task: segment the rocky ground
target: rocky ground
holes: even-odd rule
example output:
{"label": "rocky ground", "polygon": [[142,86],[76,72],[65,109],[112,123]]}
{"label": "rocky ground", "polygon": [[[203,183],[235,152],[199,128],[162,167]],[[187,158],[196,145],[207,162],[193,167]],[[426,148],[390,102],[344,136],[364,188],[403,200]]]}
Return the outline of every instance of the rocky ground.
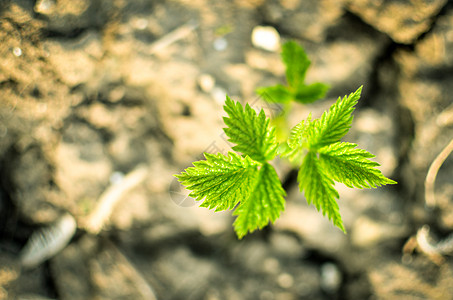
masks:
{"label": "rocky ground", "polygon": [[[39,0],[2,0],[0,8],[0,299],[387,299],[449,299],[453,297],[452,233],[453,229],[453,161],[449,155],[453,133],[453,0],[369,1],[328,0],[316,1],[290,0],[209,1]],[[312,61],[307,82],[323,81],[331,86],[326,99],[307,106],[295,105],[287,117],[292,126],[312,112],[317,117],[338,98],[365,86],[351,131],[346,138],[375,154],[384,174],[400,184],[373,190],[352,190],[337,184],[347,236],[334,227],[299,194],[293,171],[284,161],[275,164],[288,192],[286,210],[274,225],[238,241],[232,229],[231,212],[215,213],[199,207],[172,177],[205,152],[226,152],[229,147],[222,132],[222,107],[226,92],[232,98],[264,109],[271,118],[277,109],[261,101],[254,92],[256,87],[284,83],[284,69],[277,49],[265,50],[251,40],[252,30],[258,26],[269,26],[277,30],[282,42],[293,39],[303,45]],[[436,158],[441,154],[448,158],[443,163]],[[33,247],[25,246],[30,239]]]}

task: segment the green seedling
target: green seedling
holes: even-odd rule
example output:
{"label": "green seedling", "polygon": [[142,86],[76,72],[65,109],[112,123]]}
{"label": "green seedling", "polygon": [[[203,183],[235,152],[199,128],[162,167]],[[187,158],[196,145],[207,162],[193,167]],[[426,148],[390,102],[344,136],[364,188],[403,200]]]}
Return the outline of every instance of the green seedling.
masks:
{"label": "green seedling", "polygon": [[277,132],[277,140],[282,141],[287,140],[290,128],[287,122],[287,113],[291,112],[292,103],[308,104],[323,98],[329,89],[328,85],[318,82],[310,84],[305,83],[306,75],[311,63],[304,49],[293,41],[289,41],[282,46],[281,58],[285,66],[285,72],[287,85],[278,84],[270,87],[260,87],[255,91],[263,99],[272,103],[279,103],[283,105],[281,113],[271,120],[271,124],[276,126]]}
{"label": "green seedling", "polygon": [[[238,153],[230,152],[226,155],[204,153],[206,160],[196,161],[181,174],[175,175],[181,184],[191,191],[190,196],[198,200],[205,200],[199,205],[216,211],[234,210],[233,214],[237,217],[233,225],[235,231],[239,239],[243,238],[246,234],[276,221],[284,209],[286,193],[274,168],[270,163],[277,155],[288,159],[299,166],[298,177],[299,189],[303,192],[308,203],[312,204],[336,226],[346,233],[337,202],[339,195],[334,186],[334,181],[342,183],[351,188],[372,188],[397,182],[385,177],[377,168],[379,164],[369,159],[375,156],[364,150],[357,148],[356,144],[339,141],[350,129],[353,118],[352,114],[361,94],[362,86],[353,93],[337,100],[320,118],[312,120],[311,115],[291,129],[288,139],[282,142],[277,141],[276,128],[271,125],[263,110],[258,113],[247,104],[244,106],[226,96],[224,109],[228,116],[224,118],[225,126],[224,131],[231,143],[236,144],[231,148]],[[296,49],[292,42],[284,46],[283,52],[288,51],[282,56],[287,66],[291,66],[291,60],[305,61],[305,67],[299,67],[295,70],[287,71],[287,79],[290,87],[286,89],[292,93],[303,90],[303,76],[308,66],[305,54]],[[314,101],[312,96],[308,102]]]}
{"label": "green seedling", "polygon": [[305,104],[315,102],[315,101],[324,97],[329,87],[326,84],[317,82],[309,85],[305,84],[305,79],[307,71],[311,63],[306,54],[303,48],[293,41],[289,41],[282,46],[281,58],[286,68],[286,78],[287,84],[286,86],[279,84],[273,86],[258,88],[256,92],[264,99],[271,102],[288,103],[293,101]]}

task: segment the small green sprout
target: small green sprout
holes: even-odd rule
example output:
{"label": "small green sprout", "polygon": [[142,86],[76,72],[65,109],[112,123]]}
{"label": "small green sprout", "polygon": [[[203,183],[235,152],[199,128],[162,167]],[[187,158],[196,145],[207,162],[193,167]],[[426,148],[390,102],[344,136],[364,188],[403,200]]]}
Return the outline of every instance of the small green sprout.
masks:
{"label": "small green sprout", "polygon": [[[338,100],[318,119],[312,120],[311,115],[292,128],[286,141],[277,142],[276,131],[262,109],[258,114],[247,103],[244,108],[239,102],[234,101],[227,96],[224,109],[228,116],[223,118],[227,127],[223,129],[232,144],[236,144],[231,148],[238,153],[230,152],[226,155],[204,153],[206,160],[196,161],[181,174],[175,175],[181,184],[191,191],[190,196],[198,200],[204,200],[200,206],[218,211],[225,210],[234,210],[233,215],[237,216],[233,225],[238,238],[242,239],[246,234],[276,221],[285,207],[285,192],[274,168],[270,163],[277,155],[288,159],[299,166],[298,177],[299,187],[309,204],[313,203],[317,210],[322,212],[333,224],[346,233],[337,202],[339,195],[334,186],[334,181],[342,183],[351,188],[372,188],[397,182],[385,177],[378,168],[379,164],[369,159],[375,156],[364,150],[357,148],[356,144],[339,141],[350,129],[353,118],[352,114],[361,94],[361,86],[355,92]],[[284,45],[282,57],[287,67],[286,75],[289,87],[277,86],[261,89],[263,94],[272,95],[272,99],[279,99],[283,102],[293,99],[299,102],[308,103],[323,97],[327,89],[326,85],[318,83],[307,85],[303,83],[306,71],[310,63],[303,50],[294,41]]]}

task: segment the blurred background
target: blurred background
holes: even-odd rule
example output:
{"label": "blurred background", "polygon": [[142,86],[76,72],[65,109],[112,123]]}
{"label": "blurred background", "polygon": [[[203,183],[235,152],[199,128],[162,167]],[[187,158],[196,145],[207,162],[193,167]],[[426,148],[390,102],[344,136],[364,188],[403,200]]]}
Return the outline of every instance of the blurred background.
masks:
{"label": "blurred background", "polygon": [[[451,259],[453,220],[453,161],[450,157],[453,128],[453,1],[289,0],[210,1],[204,0],[133,0],[1,0],[0,13],[0,299],[281,299],[446,299],[453,295],[453,264]],[[306,82],[322,81],[331,86],[326,98],[310,105],[295,105],[286,113],[291,127],[312,113],[317,118],[336,100],[364,85],[351,130],[346,139],[375,154],[384,175],[398,181],[399,185],[370,190],[353,190],[336,183],[340,195],[339,206],[348,234],[344,235],[303,198],[298,189],[294,171],[286,161],[275,161],[275,166],[288,193],[285,211],[275,223],[238,241],[233,231],[231,212],[213,212],[199,206],[173,177],[207,152],[227,152],[231,147],[222,131],[225,95],[264,111],[272,118],[282,109],[264,102],[254,93],[257,87],[285,83],[284,67],[280,59],[280,44],[293,39],[305,48],[312,62]]]}

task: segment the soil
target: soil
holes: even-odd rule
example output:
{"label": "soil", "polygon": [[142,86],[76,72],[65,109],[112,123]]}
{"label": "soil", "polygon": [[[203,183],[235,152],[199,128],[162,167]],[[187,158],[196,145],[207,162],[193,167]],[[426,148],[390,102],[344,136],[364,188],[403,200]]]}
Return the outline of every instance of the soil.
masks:
{"label": "soil", "polygon": [[[450,154],[435,173],[434,198],[425,198],[425,179],[432,163],[453,138],[453,1],[344,1],[266,0],[230,1],[16,0],[0,0],[0,255],[0,299],[394,299],[453,299],[453,238],[453,161]],[[199,207],[173,176],[207,153],[226,152],[231,148],[222,131],[225,95],[274,116],[283,108],[263,101],[255,94],[255,88],[284,82],[284,69],[278,51],[262,49],[251,37],[257,25],[275,28],[281,43],[292,39],[304,46],[312,62],[306,82],[323,81],[331,86],[325,99],[306,106],[294,104],[288,113],[288,124],[294,125],[311,113],[316,118],[336,100],[363,85],[363,94],[355,113],[354,122],[346,139],[375,154],[383,174],[397,181],[398,185],[369,190],[353,190],[336,183],[340,195],[339,206],[348,234],[341,233],[299,193],[295,171],[283,160],[274,164],[288,193],[285,211],[275,223],[238,241],[231,226],[234,218],[230,212],[215,212]]]}

